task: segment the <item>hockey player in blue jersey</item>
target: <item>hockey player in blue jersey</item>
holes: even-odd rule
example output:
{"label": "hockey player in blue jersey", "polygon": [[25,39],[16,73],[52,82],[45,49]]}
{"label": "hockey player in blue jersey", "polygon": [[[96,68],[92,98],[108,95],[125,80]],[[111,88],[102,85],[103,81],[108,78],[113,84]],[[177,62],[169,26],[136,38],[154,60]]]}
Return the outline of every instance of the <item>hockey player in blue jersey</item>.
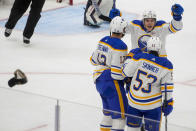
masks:
{"label": "hockey player in blue jersey", "polygon": [[125,77],[132,78],[131,85],[128,94],[128,108],[127,113],[129,114],[127,117],[127,127],[128,125],[127,131],[139,131],[142,123],[142,117],[144,117],[145,125],[145,129],[148,131],[159,131],[160,129],[161,113],[163,112],[165,116],[169,115],[173,109],[173,99],[172,95],[173,89],[173,76],[172,74],[173,70],[173,66],[171,62],[167,58],[163,57],[159,57],[160,50],[162,45],[160,39],[157,37],[150,37],[147,43],[147,53],[139,52],[127,59],[123,65],[122,72]]}
{"label": "hockey player in blue jersey", "polygon": [[127,99],[124,87],[124,83],[123,81],[124,77],[122,76],[121,67],[124,61],[124,59],[127,54],[127,46],[121,39],[125,34],[125,28],[127,24],[121,17],[117,16],[111,21],[110,26],[110,36],[105,37],[100,40],[96,49],[93,53],[90,59],[91,63],[96,67],[93,74],[94,81],[96,85],[96,88],[102,100],[103,108],[103,116],[102,120],[100,124],[100,130],[103,131],[124,131],[125,123],[125,115],[127,108]]}
{"label": "hockey player in blue jersey", "polygon": [[157,16],[155,12],[156,11],[149,10],[144,12],[142,16],[142,20],[134,20],[129,23],[126,29],[126,33],[130,33],[131,35],[131,39],[132,49],[138,48],[142,48],[146,45],[146,41],[152,36],[156,36],[159,37],[162,43],[162,47],[160,51],[160,56],[165,57],[167,57],[166,48],[165,50],[166,37],[170,34],[171,34],[175,33],[181,30],[183,26],[182,19],[182,15],[184,11],[183,7],[179,4],[174,4],[171,9],[172,14],[173,18],[170,23],[166,23],[165,21],[161,20],[157,20]]}

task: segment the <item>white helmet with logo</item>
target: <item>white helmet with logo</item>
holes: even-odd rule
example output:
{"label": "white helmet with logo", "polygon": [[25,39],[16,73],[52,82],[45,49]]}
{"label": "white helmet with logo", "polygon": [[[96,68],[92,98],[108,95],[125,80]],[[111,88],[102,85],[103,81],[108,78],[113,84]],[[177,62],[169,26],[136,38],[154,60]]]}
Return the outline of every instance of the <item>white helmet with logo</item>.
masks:
{"label": "white helmet with logo", "polygon": [[147,42],[147,50],[150,51],[154,51],[159,52],[161,49],[161,44],[162,46],[160,38],[155,36],[152,36],[152,38],[151,36]]}
{"label": "white helmet with logo", "polygon": [[151,10],[147,10],[146,12],[145,10],[142,16],[143,18],[142,17],[143,20],[147,18],[152,18],[156,19],[157,17],[156,13],[154,12],[156,11]]}
{"label": "white helmet with logo", "polygon": [[117,16],[113,18],[110,24],[110,32],[115,33],[120,33],[125,34],[125,29],[127,25],[127,23],[124,19],[119,16]]}

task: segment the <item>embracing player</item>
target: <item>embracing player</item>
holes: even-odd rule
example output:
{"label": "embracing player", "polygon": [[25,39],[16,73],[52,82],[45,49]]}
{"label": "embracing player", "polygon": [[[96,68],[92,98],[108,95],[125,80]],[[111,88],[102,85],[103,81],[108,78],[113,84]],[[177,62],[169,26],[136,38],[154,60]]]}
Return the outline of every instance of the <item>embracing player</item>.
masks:
{"label": "embracing player", "polygon": [[147,42],[147,53],[140,52],[136,54],[131,58],[126,60],[123,66],[122,71],[124,76],[128,78],[132,78],[131,85],[128,92],[128,108],[127,113],[129,114],[127,117],[127,127],[128,125],[127,131],[139,131],[142,123],[142,117],[144,117],[145,125],[145,129],[149,131],[159,131],[161,118],[162,110],[165,116],[169,115],[173,109],[173,100],[172,96],[173,88],[173,76],[172,74],[173,70],[173,66],[171,62],[165,57],[159,57],[161,50],[161,46],[162,46],[160,38],[154,36],[149,38]]}
{"label": "embracing player", "polygon": [[182,19],[182,15],[184,10],[182,6],[179,4],[174,4],[171,9],[173,18],[171,22],[169,23],[164,22],[166,21],[161,20],[157,20],[157,16],[155,12],[151,10],[147,11],[144,12],[142,16],[143,17],[142,20],[135,20],[131,21],[127,27],[126,32],[127,33],[131,33],[131,37],[132,49],[138,48],[138,47],[142,48],[146,46],[146,42],[151,36],[155,36],[159,37],[162,43],[162,47],[160,51],[160,56],[165,57],[167,57],[167,55],[165,47],[166,39],[167,35],[175,33],[181,30],[183,26]]}
{"label": "embracing player", "polygon": [[127,99],[126,94],[124,88],[124,83],[123,81],[124,77],[122,76],[121,67],[124,61],[124,59],[127,54],[127,45],[120,39],[124,36],[127,23],[121,17],[117,16],[111,21],[110,26],[110,36],[105,37],[100,40],[96,49],[90,59],[92,64],[96,67],[93,74],[95,85],[96,83],[96,88],[101,97],[103,106],[103,117],[100,126],[100,130],[103,131],[124,131],[125,123],[125,115],[127,108]]}

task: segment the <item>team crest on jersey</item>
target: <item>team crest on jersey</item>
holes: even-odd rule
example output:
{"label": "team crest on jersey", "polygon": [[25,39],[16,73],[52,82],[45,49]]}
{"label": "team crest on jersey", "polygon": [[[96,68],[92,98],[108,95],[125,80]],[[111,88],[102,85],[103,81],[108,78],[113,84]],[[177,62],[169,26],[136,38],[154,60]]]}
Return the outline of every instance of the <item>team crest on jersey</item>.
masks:
{"label": "team crest on jersey", "polygon": [[146,49],[148,39],[152,36],[148,34],[147,34],[140,36],[138,40],[138,45],[142,50],[144,48],[145,49],[144,52],[147,52],[147,47]]}

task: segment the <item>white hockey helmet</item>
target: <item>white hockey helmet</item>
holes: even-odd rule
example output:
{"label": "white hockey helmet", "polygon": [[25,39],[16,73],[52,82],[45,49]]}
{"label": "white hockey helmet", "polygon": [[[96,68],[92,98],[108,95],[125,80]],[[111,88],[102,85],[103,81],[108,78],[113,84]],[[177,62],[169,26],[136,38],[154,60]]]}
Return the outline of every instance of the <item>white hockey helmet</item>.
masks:
{"label": "white hockey helmet", "polygon": [[125,34],[125,29],[127,25],[127,23],[124,19],[119,16],[117,16],[113,18],[110,24],[110,32],[115,33],[120,33]]}
{"label": "white hockey helmet", "polygon": [[152,18],[157,19],[157,15],[156,15],[155,11],[151,10],[147,10],[143,12],[142,18],[143,20],[147,18]]}
{"label": "white hockey helmet", "polygon": [[159,53],[159,52],[161,49],[161,44],[162,46],[160,38],[155,36],[152,36],[152,38],[151,36],[147,42],[147,51],[155,51]]}

